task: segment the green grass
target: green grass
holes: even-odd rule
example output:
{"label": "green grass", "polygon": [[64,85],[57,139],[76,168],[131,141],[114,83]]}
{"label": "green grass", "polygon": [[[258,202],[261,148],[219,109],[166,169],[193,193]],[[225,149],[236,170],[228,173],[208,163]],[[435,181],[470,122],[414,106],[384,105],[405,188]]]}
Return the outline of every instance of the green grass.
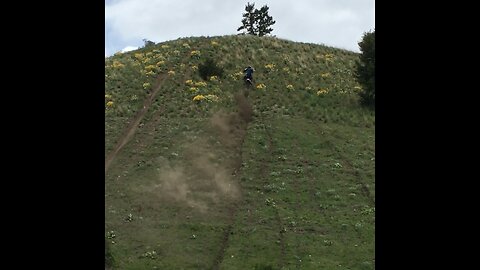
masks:
{"label": "green grass", "polygon": [[[115,157],[105,178],[105,234],[114,231],[115,237],[107,239],[116,269],[210,269],[218,263],[220,269],[374,269],[375,195],[375,113],[358,106],[358,85],[353,77],[354,63],[359,56],[355,53],[321,45],[298,43],[269,37],[237,36],[181,38],[151,47],[110,57],[105,60],[105,105],[105,157],[109,154],[156,84],[158,74],[167,77],[133,137]],[[247,64],[255,67],[254,77],[256,85],[263,83],[267,88],[252,90],[248,98],[253,110],[254,119],[246,126],[225,116],[239,111],[233,96],[244,87],[239,74]],[[207,57],[215,58],[225,71],[225,76],[217,81],[209,81],[193,90],[187,80],[197,83],[203,81],[193,66],[197,66]],[[198,103],[192,100],[197,94],[218,96],[218,101],[203,100]],[[164,61],[149,75],[145,73],[160,61]],[[200,50],[200,56],[191,55],[192,50]],[[113,101],[113,106],[107,106],[107,101]],[[320,89],[328,93],[317,94]]]}

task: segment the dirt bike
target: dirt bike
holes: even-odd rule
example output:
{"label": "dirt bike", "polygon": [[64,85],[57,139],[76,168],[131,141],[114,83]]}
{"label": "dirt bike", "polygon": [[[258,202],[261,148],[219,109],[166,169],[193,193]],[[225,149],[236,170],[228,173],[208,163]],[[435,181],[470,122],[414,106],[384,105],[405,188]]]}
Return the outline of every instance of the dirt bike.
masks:
{"label": "dirt bike", "polygon": [[244,76],[243,80],[244,78],[245,88],[246,88],[244,92],[245,97],[248,97],[250,90],[253,86],[254,84],[253,80]]}

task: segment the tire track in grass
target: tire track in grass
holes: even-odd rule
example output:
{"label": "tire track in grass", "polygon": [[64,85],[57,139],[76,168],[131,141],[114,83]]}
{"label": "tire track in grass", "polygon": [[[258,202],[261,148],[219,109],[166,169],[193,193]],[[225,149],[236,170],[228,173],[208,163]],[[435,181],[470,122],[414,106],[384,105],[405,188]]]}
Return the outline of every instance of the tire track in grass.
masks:
{"label": "tire track in grass", "polygon": [[[156,80],[154,89],[150,95],[145,100],[141,110],[139,110],[130,123],[126,128],[115,147],[110,153],[107,157],[105,161],[105,174],[106,174],[112,162],[118,153],[127,143],[131,139],[135,133],[140,123],[143,119],[146,113],[150,107],[157,95],[157,94],[164,84],[168,74],[163,73],[158,75]],[[188,54],[179,62],[184,63],[188,58]]]}
{"label": "tire track in grass", "polygon": [[[238,154],[238,159],[234,163],[233,174],[236,176],[240,175],[240,171],[243,163],[242,156],[242,149],[246,135],[248,124],[251,120],[252,110],[251,105],[243,94],[242,95],[240,90],[235,96],[235,98],[239,110],[238,115],[234,116],[240,120],[240,130],[237,130],[239,138],[239,143],[233,147]],[[220,266],[224,259],[227,248],[228,250],[230,236],[232,235],[234,225],[240,205],[239,201],[234,201],[228,208],[228,212],[229,214],[227,218],[228,224],[225,229],[221,239],[220,248],[214,260],[213,265],[210,269],[216,270],[220,269]],[[242,193],[241,186],[240,187],[240,193]]]}
{"label": "tire track in grass", "polygon": [[[275,215],[275,219],[277,223],[279,236],[280,253],[280,257],[279,268],[282,269],[285,265],[286,253],[285,238],[284,234],[285,230],[284,224],[282,222],[279,211],[275,205],[274,209]],[[273,138],[270,131],[265,122],[262,116],[259,117],[260,122],[263,126],[265,128],[265,132],[267,136],[268,150],[268,157],[273,158],[274,147]],[[267,179],[266,174],[269,165],[265,159],[263,162],[260,173],[260,178]],[[270,158],[269,162],[274,162]],[[269,182],[266,179],[265,184]]]}
{"label": "tire track in grass", "polygon": [[345,163],[346,167],[355,177],[356,182],[361,185],[361,191],[364,196],[365,197],[371,202],[374,207],[375,205],[375,199],[371,194],[369,189],[363,181],[362,182],[361,176],[358,170],[354,167],[352,163],[345,155],[340,152],[340,150],[336,151],[338,155]]}
{"label": "tire track in grass", "polygon": [[106,174],[112,162],[118,153],[133,136],[141,121],[148,110],[154,99],[156,95],[159,91],[163,85],[166,78],[166,74],[160,74],[157,78],[156,83],[157,85],[153,92],[148,96],[143,105],[141,110],[137,112],[137,113],[125,130],[124,134],[120,138],[117,144],[111,153],[107,157],[105,161],[105,174]]}

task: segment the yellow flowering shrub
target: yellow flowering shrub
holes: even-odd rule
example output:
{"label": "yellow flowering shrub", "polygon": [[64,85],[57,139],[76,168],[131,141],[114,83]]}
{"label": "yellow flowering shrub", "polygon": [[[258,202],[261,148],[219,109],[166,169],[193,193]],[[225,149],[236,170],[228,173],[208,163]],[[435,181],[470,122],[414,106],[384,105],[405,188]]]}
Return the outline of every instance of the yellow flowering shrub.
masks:
{"label": "yellow flowering shrub", "polygon": [[165,64],[165,61],[160,61],[159,62],[158,61],[156,65],[158,66],[162,66],[161,65]]}
{"label": "yellow flowering shrub", "polygon": [[111,101],[107,102],[106,106],[107,104],[107,107],[112,107],[114,103],[112,102],[114,101]]}
{"label": "yellow flowering shrub", "polygon": [[190,87],[190,91],[195,92],[199,91],[198,90],[198,88],[194,87]]}
{"label": "yellow flowering shrub", "polygon": [[113,62],[112,67],[115,68],[121,68],[125,66],[125,65],[120,62],[116,60],[114,61]]}
{"label": "yellow flowering shrub", "polygon": [[265,65],[265,68],[269,71],[273,71],[275,68],[275,64],[271,63],[273,64],[269,64]]}
{"label": "yellow flowering shrub", "polygon": [[164,49],[168,49],[169,47],[169,45],[162,45],[161,48]]}
{"label": "yellow flowering shrub", "polygon": [[194,71],[198,70],[198,66],[194,65],[192,66],[191,67],[193,71]]}
{"label": "yellow flowering shrub", "polygon": [[182,46],[187,49],[190,49],[190,45],[187,43],[183,43],[183,45]]}
{"label": "yellow flowering shrub", "polygon": [[156,73],[151,70],[145,73],[147,76],[152,75],[156,75],[154,74]]}
{"label": "yellow flowering shrub", "polygon": [[197,87],[206,87],[207,85],[207,83],[202,81],[198,82],[197,81],[194,85]]}
{"label": "yellow flowering shrub", "polygon": [[135,53],[134,57],[139,60],[142,60],[144,58],[143,54],[139,53]]}
{"label": "yellow flowering shrub", "polygon": [[333,62],[334,58],[334,55],[332,54],[325,54],[324,59],[325,57],[326,62],[327,61]]}
{"label": "yellow flowering shrub", "polygon": [[193,99],[193,101],[200,101],[206,98],[204,97],[206,96],[200,95],[196,95]]}
{"label": "yellow flowering shrub", "polygon": [[328,93],[328,90],[326,89],[319,89],[321,90],[317,91],[317,94],[318,96],[323,95]]}
{"label": "yellow flowering shrub", "polygon": [[175,75],[175,71],[170,70],[169,72],[168,70],[168,75],[172,76]]}
{"label": "yellow flowering shrub", "polygon": [[323,78],[329,77],[332,75],[328,72],[326,73],[322,73],[321,76]]}
{"label": "yellow flowering shrub", "polygon": [[190,53],[192,57],[199,57],[201,55],[200,51],[196,50],[192,51],[190,52],[192,53]]}
{"label": "yellow flowering shrub", "polygon": [[211,41],[211,45],[214,46],[218,46],[219,44],[219,43],[215,41]]}
{"label": "yellow flowering shrub", "polygon": [[211,81],[218,81],[218,76],[212,76],[208,79]]}
{"label": "yellow flowering shrub", "polygon": [[290,90],[294,90],[294,89],[293,85],[290,84],[285,87]]}
{"label": "yellow flowering shrub", "polygon": [[266,88],[265,84],[261,83],[257,85],[256,88],[258,89],[262,89]]}
{"label": "yellow flowering shrub", "polygon": [[211,94],[207,95],[205,97],[206,100],[216,102],[219,100],[218,96]]}
{"label": "yellow flowering shrub", "polygon": [[186,81],[185,80],[185,84],[192,86],[194,83],[193,84],[193,80],[190,79]]}
{"label": "yellow flowering shrub", "polygon": [[146,69],[147,71],[150,70],[154,70],[156,67],[153,65],[149,65],[145,67],[145,71]]}
{"label": "yellow flowering shrub", "polygon": [[143,84],[143,88],[145,89],[149,88],[151,84],[147,82]]}

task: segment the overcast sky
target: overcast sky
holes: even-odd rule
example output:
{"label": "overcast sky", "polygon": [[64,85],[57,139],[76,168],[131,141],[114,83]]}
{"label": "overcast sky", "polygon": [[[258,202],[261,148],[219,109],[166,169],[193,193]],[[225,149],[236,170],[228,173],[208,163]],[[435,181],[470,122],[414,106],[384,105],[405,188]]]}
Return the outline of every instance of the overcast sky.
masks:
{"label": "overcast sky", "polygon": [[[170,40],[174,40],[181,37],[230,35],[240,33],[235,30],[241,25],[242,15],[247,1],[241,0],[105,0],[105,56],[109,56],[119,51],[133,49],[144,45],[143,39],[148,39],[157,43]],[[294,41],[322,44],[352,51],[359,52],[358,44],[364,33],[375,29],[375,0],[265,0],[263,1],[250,1],[259,9],[266,4],[269,8],[269,14],[276,22],[272,27],[271,35]]]}

